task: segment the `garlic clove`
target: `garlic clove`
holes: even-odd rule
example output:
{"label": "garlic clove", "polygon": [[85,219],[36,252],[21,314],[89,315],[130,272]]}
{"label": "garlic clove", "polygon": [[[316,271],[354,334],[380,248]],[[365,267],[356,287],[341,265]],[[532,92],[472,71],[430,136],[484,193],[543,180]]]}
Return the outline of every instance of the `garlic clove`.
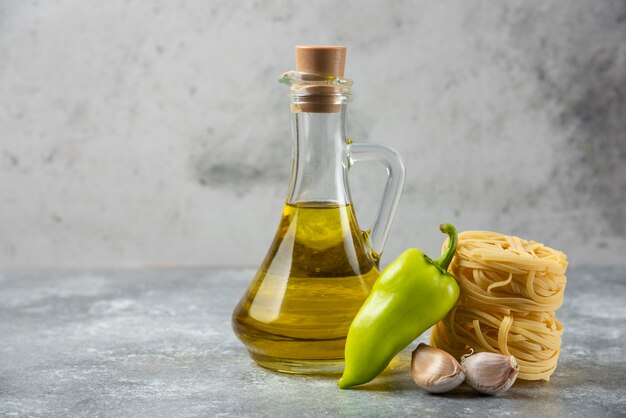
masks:
{"label": "garlic clove", "polygon": [[519,367],[514,357],[495,353],[485,352],[481,352],[471,355],[462,357],[461,364],[466,376],[465,382],[471,387],[484,394],[495,395],[499,394],[507,390],[512,386],[516,379],[519,371]]}
{"label": "garlic clove", "polygon": [[433,393],[441,393],[450,391],[460,385],[465,380],[465,375],[459,363],[456,359],[446,352],[421,342],[412,354],[411,371],[413,379],[418,386],[427,391]]}

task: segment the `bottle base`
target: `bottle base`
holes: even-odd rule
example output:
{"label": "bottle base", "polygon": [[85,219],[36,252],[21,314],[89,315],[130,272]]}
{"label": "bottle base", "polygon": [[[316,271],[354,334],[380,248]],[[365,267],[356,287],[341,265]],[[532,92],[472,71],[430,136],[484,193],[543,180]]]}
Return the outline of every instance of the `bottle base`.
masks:
{"label": "bottle base", "polygon": [[311,360],[285,359],[265,356],[253,353],[249,353],[256,363],[265,368],[284,373],[295,374],[339,374],[343,372],[344,368],[344,359],[320,360]]}

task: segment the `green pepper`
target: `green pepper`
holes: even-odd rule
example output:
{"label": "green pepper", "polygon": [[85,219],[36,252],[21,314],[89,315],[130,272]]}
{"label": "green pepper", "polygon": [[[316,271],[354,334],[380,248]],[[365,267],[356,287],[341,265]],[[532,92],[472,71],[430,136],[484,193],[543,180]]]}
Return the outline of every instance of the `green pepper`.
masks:
{"label": "green pepper", "polygon": [[337,385],[341,388],[347,388],[369,382],[381,373],[396,355],[425,331],[445,317],[457,301],[459,294],[459,287],[453,276],[446,272],[456,250],[457,234],[455,227],[450,224],[442,224],[439,229],[450,236],[449,243],[441,259],[432,260],[417,249],[413,248],[407,250],[385,268],[375,283],[370,294],[358,312],[349,329],[345,349],[345,370]]}

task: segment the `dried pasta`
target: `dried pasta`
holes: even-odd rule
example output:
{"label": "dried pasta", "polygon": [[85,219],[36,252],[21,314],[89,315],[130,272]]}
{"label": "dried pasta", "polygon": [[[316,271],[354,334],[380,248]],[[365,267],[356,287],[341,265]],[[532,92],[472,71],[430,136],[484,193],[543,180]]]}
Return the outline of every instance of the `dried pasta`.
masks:
{"label": "dried pasta", "polygon": [[555,311],[562,305],[566,280],[567,260],[565,254],[535,242],[487,231],[467,231],[459,234],[457,251],[449,270],[458,281],[461,291],[457,304],[444,319],[431,329],[430,340],[432,345],[448,352],[458,358],[472,349],[478,351],[497,352],[514,356],[520,367],[519,379],[529,380],[548,380],[556,368],[563,330],[562,324],[555,318]]}

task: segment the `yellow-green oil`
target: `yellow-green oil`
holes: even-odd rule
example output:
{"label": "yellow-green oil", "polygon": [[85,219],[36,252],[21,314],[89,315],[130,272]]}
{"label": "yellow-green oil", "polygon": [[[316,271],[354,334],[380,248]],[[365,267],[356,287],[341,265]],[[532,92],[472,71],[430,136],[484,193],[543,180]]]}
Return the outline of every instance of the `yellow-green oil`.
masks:
{"label": "yellow-green oil", "polygon": [[351,322],[369,293],[378,275],[377,260],[372,254],[366,235],[358,228],[352,206],[320,202],[286,204],[276,236],[263,263],[233,314],[232,322],[235,332],[248,349],[253,359],[263,366],[281,371],[298,373],[337,372],[343,369],[345,339]]}

